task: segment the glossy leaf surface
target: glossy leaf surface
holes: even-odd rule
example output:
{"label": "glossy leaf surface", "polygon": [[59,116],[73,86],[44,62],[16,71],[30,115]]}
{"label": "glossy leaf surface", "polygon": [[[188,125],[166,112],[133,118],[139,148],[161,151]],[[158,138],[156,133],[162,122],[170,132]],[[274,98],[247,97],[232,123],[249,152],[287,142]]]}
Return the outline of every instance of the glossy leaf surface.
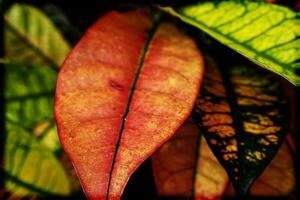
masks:
{"label": "glossy leaf surface", "polygon": [[228,182],[228,177],[225,171],[216,159],[210,149],[204,138],[201,138],[199,131],[192,119],[188,119],[176,132],[174,136],[157,151],[152,157],[152,166],[157,190],[160,196],[165,197],[177,197],[191,198],[199,200],[208,200],[206,199],[215,200],[221,198]]}
{"label": "glossy leaf surface", "polygon": [[208,142],[211,148],[218,159],[225,168],[237,192],[241,194],[245,194],[253,182],[262,172],[267,166],[279,148],[284,137],[288,130],[287,118],[288,118],[286,100],[282,92],[281,86],[275,77],[252,66],[239,65],[221,66],[223,70],[221,72],[214,61],[207,58],[206,67],[206,72],[201,93],[198,98],[193,114],[193,116]]}
{"label": "glossy leaf surface", "polygon": [[164,142],[172,136],[175,131],[190,113],[198,91],[203,68],[202,58],[193,41],[171,24],[153,22],[150,18],[138,11],[124,13],[110,12],[98,20],[86,33],[67,58],[59,74],[56,91],[55,112],[60,138],[65,150],[73,162],[86,194],[91,199],[119,199],[125,185],[133,171]]}
{"label": "glossy leaf surface", "polygon": [[183,21],[196,27],[207,33],[222,43],[240,53],[261,66],[278,74],[284,77],[295,85],[300,86],[300,52],[299,48],[300,44],[300,14],[282,6],[256,1],[223,1],[201,2],[176,10],[167,7],[162,9],[178,17]]}

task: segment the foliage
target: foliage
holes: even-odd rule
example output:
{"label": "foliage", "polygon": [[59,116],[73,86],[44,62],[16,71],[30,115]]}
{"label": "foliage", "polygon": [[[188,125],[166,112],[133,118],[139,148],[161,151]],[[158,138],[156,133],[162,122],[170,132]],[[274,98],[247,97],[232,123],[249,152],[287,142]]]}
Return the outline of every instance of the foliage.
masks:
{"label": "foliage", "polygon": [[[171,8],[165,8],[165,10],[180,18],[184,21],[192,25],[197,27],[210,35],[229,47],[237,51],[249,59],[262,66],[284,77],[294,84],[299,86],[300,82],[300,53],[299,51],[300,41],[299,37],[300,33],[300,14],[287,8],[276,5],[259,2],[245,1],[241,2],[237,1],[220,1],[218,2],[210,2],[200,3],[182,8],[178,11]],[[235,10],[230,16],[225,14],[231,10]]]}
{"label": "foliage", "polygon": [[[134,173],[147,158],[151,159],[152,166],[146,163],[154,182],[148,182],[146,187],[156,187],[155,198],[166,197],[176,197],[200,199],[219,199],[223,197],[251,195],[256,196],[292,196],[295,191],[295,170],[293,164],[295,158],[294,133],[295,99],[291,96],[300,84],[300,14],[294,10],[296,3],[290,6],[250,0],[237,1],[233,0],[212,1],[208,0],[182,1],[178,0],[175,4],[163,1],[149,1],[143,4],[144,9],[131,10],[142,5],[123,2],[107,6],[107,10],[96,13],[84,13],[90,16],[90,21],[82,15],[84,27],[92,26],[83,34],[74,13],[70,15],[70,10],[50,3],[29,4],[9,2],[10,6],[4,11],[4,54],[0,61],[5,73],[3,99],[5,132],[1,167],[3,173],[0,198],[67,199],[85,199],[84,194],[90,199],[119,199],[124,191],[123,198],[130,198],[130,186],[134,194],[139,186]],[[109,12],[118,7],[122,12]],[[101,16],[94,24],[95,16]],[[84,191],[79,187],[79,179]],[[129,179],[129,187],[124,188]]]}

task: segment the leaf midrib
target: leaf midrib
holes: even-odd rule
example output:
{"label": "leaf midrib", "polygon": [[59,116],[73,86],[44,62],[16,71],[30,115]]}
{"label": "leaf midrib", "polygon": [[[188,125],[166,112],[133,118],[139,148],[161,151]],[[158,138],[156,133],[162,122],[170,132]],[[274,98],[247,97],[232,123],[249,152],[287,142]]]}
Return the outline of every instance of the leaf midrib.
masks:
{"label": "leaf midrib", "polygon": [[243,151],[240,150],[241,146],[240,142],[241,140],[241,135],[244,131],[242,117],[240,107],[237,102],[236,92],[234,90],[234,85],[231,81],[230,68],[228,64],[224,64],[228,66],[220,67],[218,67],[221,74],[224,85],[226,95],[231,112],[230,113],[232,117],[232,125],[235,129],[235,137],[237,141],[237,147],[238,151],[237,152],[238,162],[237,166],[239,170],[238,173],[238,181],[235,180],[234,177],[229,176],[232,181],[232,182],[238,189],[239,190],[235,192],[239,195],[244,195],[248,192],[250,185],[246,188],[240,187],[240,179],[241,175],[240,164],[240,159],[244,157],[243,155]]}
{"label": "leaf midrib", "polygon": [[155,32],[157,29],[160,21],[160,17],[153,22],[153,23],[152,27],[149,32],[147,40],[146,40],[143,48],[141,54],[139,62],[138,67],[135,73],[133,82],[130,91],[124,114],[123,113],[122,120],[120,130],[118,136],[116,146],[114,153],[112,165],[109,175],[108,184],[106,194],[106,199],[108,200],[109,199],[109,195],[112,177],[113,172],[120,143],[121,139],[125,126],[127,115],[129,114],[130,110],[130,106],[133,99],[133,97],[140,74],[144,65],[144,60],[145,62],[146,55],[151,45],[151,43],[155,34]]}

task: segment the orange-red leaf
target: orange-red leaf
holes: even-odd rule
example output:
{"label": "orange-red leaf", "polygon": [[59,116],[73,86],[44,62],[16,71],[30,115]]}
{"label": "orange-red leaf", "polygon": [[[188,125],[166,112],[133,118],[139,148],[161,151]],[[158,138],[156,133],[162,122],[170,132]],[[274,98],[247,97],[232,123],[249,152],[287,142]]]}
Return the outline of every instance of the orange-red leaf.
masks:
{"label": "orange-red leaf", "polygon": [[152,157],[152,163],[156,186],[158,192],[160,196],[171,197],[184,197],[188,198],[192,197],[198,200],[215,200],[220,199],[228,183],[228,178],[226,172],[216,159],[207,144],[204,138],[200,139],[201,135],[198,129],[191,119],[188,119],[178,130],[172,139],[162,146]]}
{"label": "orange-red leaf", "polygon": [[126,183],[135,169],[164,142],[169,139],[190,113],[198,91],[203,69],[202,57],[193,41],[171,24],[154,22],[139,10],[125,13],[110,12],[98,20],[86,33],[70,54],[64,63],[58,77],[55,104],[55,113],[60,139],[66,152],[72,161],[79,177],[84,190],[89,199],[119,199]]}

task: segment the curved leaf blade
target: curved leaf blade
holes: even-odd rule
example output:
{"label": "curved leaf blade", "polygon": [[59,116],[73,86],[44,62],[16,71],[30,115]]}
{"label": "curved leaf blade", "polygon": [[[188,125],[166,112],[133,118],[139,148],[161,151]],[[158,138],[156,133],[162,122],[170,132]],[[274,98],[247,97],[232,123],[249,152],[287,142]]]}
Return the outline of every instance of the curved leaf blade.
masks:
{"label": "curved leaf blade", "polygon": [[65,61],[62,69],[59,74],[56,91],[55,112],[60,138],[65,150],[73,162],[87,196],[91,199],[119,199],[121,194],[128,179],[135,169],[164,142],[173,135],[175,131],[190,113],[198,91],[203,69],[202,58],[193,41],[169,23],[152,22],[150,18],[137,11],[123,13],[112,12],[99,19],[86,33]]}
{"label": "curved leaf blade", "polygon": [[203,85],[194,110],[193,116],[208,142],[215,155],[226,170],[237,193],[240,194],[245,194],[253,182],[263,171],[272,159],[278,150],[285,135],[288,131],[287,114],[287,103],[280,84],[272,75],[261,71],[255,68],[255,66],[235,65],[229,67],[221,71],[213,60],[208,59],[206,63],[208,67],[204,78]]}
{"label": "curved leaf blade", "polygon": [[[257,64],[284,77],[296,86],[300,86],[300,14],[287,8],[272,4],[255,1],[214,1],[212,2],[202,2],[175,10],[169,7],[161,8],[164,10],[178,17],[183,21],[196,27],[207,33],[214,38],[229,47],[235,50]],[[234,10],[229,16],[227,12]]]}
{"label": "curved leaf blade", "polygon": [[15,196],[28,196],[26,195],[35,196],[65,196],[71,193],[71,189],[70,184],[67,176],[64,170],[53,154],[47,148],[40,144],[30,132],[14,124],[7,122],[6,124],[7,132],[5,148],[4,162],[5,178],[4,176],[5,185],[8,190],[12,191]]}
{"label": "curved leaf blade", "polygon": [[32,6],[24,4],[14,4],[5,14],[5,41],[4,39],[5,47],[5,56],[11,61],[37,65],[45,65],[56,68],[60,66],[70,50],[70,47],[60,32],[48,18],[45,14],[38,9]]}
{"label": "curved leaf blade", "polygon": [[159,195],[163,197],[180,197],[197,199],[198,200],[204,199],[216,200],[221,198],[224,191],[227,186],[228,180],[227,174],[214,156],[204,138],[200,139],[201,135],[198,129],[194,123],[190,118],[179,128],[171,139],[161,147],[158,150],[152,157],[152,166],[157,190]]}

